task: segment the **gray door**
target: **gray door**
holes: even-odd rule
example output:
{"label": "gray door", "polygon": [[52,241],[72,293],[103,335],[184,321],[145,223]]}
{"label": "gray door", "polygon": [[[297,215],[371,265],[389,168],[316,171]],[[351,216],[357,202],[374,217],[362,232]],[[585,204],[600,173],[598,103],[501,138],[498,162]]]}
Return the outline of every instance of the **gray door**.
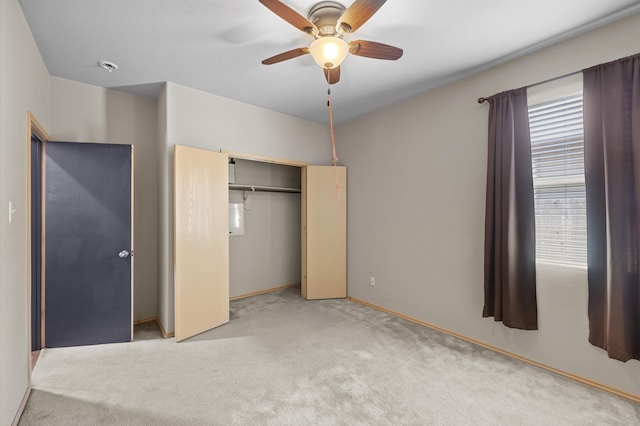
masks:
{"label": "gray door", "polygon": [[59,347],[130,341],[132,337],[132,285],[131,281],[132,217],[131,189],[132,183],[132,149],[130,145],[48,142],[45,147],[45,299],[45,347]]}

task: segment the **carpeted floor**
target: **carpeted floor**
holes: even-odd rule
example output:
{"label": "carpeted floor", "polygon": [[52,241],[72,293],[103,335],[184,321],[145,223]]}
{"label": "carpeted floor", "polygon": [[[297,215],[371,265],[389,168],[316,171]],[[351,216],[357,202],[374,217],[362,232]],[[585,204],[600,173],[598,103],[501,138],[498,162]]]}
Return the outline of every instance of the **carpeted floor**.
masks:
{"label": "carpeted floor", "polygon": [[429,425],[640,425],[640,405],[587,387],[449,336],[346,300],[304,301],[295,288],[231,302],[231,323],[178,344],[172,339],[144,339],[132,343],[43,350],[33,375],[33,390],[19,425]]}

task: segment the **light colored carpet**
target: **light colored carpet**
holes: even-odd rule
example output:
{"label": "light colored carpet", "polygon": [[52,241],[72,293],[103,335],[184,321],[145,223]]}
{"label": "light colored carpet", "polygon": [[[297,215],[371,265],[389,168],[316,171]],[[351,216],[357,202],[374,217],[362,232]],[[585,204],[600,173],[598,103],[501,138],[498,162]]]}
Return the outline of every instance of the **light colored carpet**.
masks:
{"label": "light colored carpet", "polygon": [[173,339],[136,341],[132,343],[43,350],[33,375],[33,391],[19,425],[429,425],[640,425],[640,405],[584,386],[449,336],[346,300],[305,301],[299,297],[299,289],[287,289],[279,292],[231,302],[231,323],[178,344]]}

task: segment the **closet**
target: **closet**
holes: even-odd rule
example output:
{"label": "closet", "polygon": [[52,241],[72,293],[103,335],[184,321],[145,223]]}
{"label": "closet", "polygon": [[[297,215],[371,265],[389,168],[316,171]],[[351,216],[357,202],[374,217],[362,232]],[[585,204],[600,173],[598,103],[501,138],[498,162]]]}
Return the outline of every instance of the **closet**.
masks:
{"label": "closet", "polygon": [[[252,294],[278,287],[301,283],[303,297],[309,299],[346,298],[346,167],[314,166],[305,163],[226,151],[217,152],[176,145],[174,152],[174,260],[175,334],[179,341],[229,321],[229,297]],[[240,215],[230,225],[230,212]]]}
{"label": "closet", "polygon": [[250,160],[229,158],[229,203],[230,295],[231,299],[238,297],[255,294],[277,288],[301,284],[301,167]]}

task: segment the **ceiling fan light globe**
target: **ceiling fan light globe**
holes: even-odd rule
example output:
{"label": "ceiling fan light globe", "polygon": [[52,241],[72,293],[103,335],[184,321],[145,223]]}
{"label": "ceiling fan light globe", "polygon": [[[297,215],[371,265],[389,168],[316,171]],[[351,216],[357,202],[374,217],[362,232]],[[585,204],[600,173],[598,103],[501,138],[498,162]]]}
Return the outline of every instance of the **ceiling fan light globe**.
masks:
{"label": "ceiling fan light globe", "polygon": [[349,51],[348,44],[340,38],[331,36],[327,36],[325,37],[321,37],[313,41],[310,46],[309,49],[310,54],[318,65],[324,68],[331,69],[337,67],[342,63]]}

